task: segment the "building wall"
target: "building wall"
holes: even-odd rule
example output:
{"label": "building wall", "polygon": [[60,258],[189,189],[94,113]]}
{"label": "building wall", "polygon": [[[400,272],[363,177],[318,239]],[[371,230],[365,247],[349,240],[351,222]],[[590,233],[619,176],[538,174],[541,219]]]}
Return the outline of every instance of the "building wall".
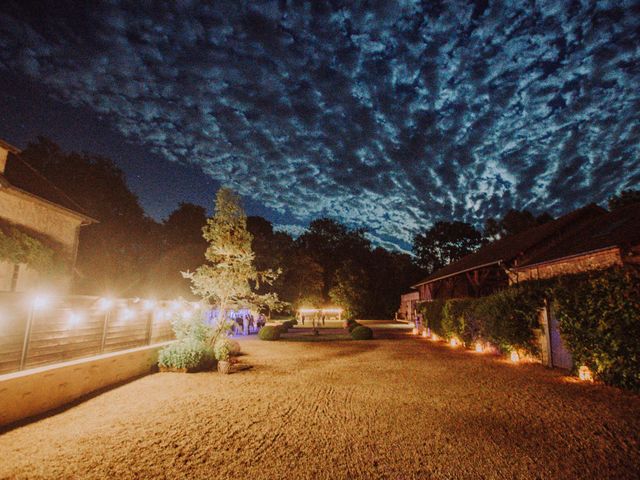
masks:
{"label": "building wall", "polygon": [[622,260],[619,248],[610,249],[547,263],[509,273],[510,283],[514,283],[521,281],[540,279],[545,279],[566,274],[574,274],[584,272],[591,270],[601,269],[616,265],[622,265]]}
{"label": "building wall", "polygon": [[[47,236],[62,247],[62,256],[68,260],[68,278],[61,278],[58,285],[63,291],[70,287],[71,275],[74,267],[79,230],[81,223],[79,218],[34,199],[27,195],[5,189],[0,187],[0,218],[18,226],[22,226]],[[15,287],[15,291],[24,291],[35,285],[38,279],[38,273],[21,264],[20,271]],[[11,290],[11,278],[13,274],[13,266],[3,261],[0,265],[0,291],[6,291]]]}
{"label": "building wall", "polygon": [[12,223],[26,227],[45,234],[61,244],[71,257],[74,253],[78,230],[81,223],[80,219],[48,205],[21,194],[0,188],[0,217]]}
{"label": "building wall", "polygon": [[417,292],[413,292],[401,295],[400,307],[398,313],[400,319],[410,320],[413,315],[415,311],[416,305],[419,300],[419,293]]}

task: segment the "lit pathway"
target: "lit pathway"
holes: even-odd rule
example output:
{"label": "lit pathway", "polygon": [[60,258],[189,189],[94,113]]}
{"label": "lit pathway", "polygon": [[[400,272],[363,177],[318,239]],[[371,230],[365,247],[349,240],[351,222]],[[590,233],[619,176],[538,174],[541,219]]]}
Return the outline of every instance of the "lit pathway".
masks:
{"label": "lit pathway", "polygon": [[243,340],[244,360],[256,368],[226,377],[216,373],[151,375],[99,395],[58,414],[4,433],[0,438],[0,478],[231,478],[235,479],[412,478],[638,478],[640,462],[640,397],[611,388],[581,384],[540,366],[512,365],[486,356],[459,351],[400,334],[400,338],[365,342],[263,342],[253,339]]}

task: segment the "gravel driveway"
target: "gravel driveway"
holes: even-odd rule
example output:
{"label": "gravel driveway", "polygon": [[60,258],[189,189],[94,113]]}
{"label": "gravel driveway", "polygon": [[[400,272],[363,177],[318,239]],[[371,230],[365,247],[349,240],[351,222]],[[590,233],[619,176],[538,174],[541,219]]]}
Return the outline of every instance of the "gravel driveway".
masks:
{"label": "gravel driveway", "polygon": [[612,388],[584,384],[537,365],[515,365],[487,356],[453,349],[398,333],[397,338],[369,341],[302,342],[243,340],[244,360],[255,368],[228,376],[215,373],[149,375],[96,396],[56,414],[0,434],[0,478],[187,478],[272,479],[385,478],[391,479],[462,478],[619,478],[640,478],[640,396]]}

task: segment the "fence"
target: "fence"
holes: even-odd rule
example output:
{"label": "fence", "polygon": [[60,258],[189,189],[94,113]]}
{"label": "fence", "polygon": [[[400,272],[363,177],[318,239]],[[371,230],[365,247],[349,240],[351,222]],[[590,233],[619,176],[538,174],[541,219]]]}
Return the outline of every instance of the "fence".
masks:
{"label": "fence", "polygon": [[31,298],[25,295],[4,293],[0,295],[0,374],[111,352],[164,342],[173,338],[170,320],[180,309],[191,309],[191,304],[172,302],[154,302],[137,299],[110,299],[88,296],[70,296],[54,298],[40,297]]}

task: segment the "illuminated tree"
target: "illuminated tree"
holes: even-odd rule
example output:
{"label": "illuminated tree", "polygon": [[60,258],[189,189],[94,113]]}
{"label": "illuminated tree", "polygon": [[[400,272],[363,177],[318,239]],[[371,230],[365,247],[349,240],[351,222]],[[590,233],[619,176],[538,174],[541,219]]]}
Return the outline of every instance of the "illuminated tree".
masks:
{"label": "illuminated tree", "polygon": [[254,254],[251,246],[252,236],[247,229],[247,219],[239,198],[233,191],[227,188],[222,188],[217,192],[215,214],[207,220],[207,224],[203,229],[203,237],[209,243],[205,253],[206,263],[192,272],[183,272],[183,276],[190,279],[192,283],[192,292],[218,308],[218,319],[219,331],[223,330],[226,322],[226,314],[229,309],[266,307],[273,308],[278,307],[281,303],[275,293],[256,294],[260,284],[271,284],[278,274],[271,270],[258,272],[254,266]]}

